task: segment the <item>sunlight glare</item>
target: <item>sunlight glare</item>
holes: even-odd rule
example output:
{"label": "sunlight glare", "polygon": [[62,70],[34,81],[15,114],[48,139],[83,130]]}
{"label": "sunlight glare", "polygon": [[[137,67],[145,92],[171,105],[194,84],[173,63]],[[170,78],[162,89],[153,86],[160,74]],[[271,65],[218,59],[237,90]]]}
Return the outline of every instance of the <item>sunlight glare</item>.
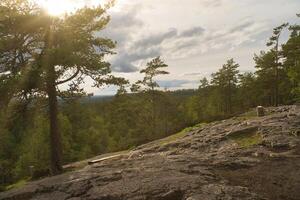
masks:
{"label": "sunlight glare", "polygon": [[61,15],[75,11],[80,8],[84,6],[84,1],[65,0],[38,0],[38,3],[51,15],[57,16]]}
{"label": "sunlight glare", "polygon": [[[101,5],[103,5],[109,1],[110,0],[33,0],[43,7],[50,15],[58,16],[63,15],[67,13],[71,13],[85,6],[91,7]],[[120,8],[119,2],[124,2],[124,0],[120,1],[121,0],[117,0],[118,3],[112,9],[112,10],[117,11],[118,9],[119,6]]]}

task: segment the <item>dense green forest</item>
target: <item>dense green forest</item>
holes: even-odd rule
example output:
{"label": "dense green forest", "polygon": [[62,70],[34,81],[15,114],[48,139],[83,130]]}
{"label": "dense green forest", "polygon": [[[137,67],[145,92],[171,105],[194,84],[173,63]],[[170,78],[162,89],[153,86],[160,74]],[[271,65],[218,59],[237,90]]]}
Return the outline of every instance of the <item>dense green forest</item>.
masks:
{"label": "dense green forest", "polygon": [[[269,106],[277,106],[283,104],[292,104],[300,101],[300,26],[284,24],[275,28],[266,46],[266,50],[254,55],[256,71],[244,73],[239,72],[239,64],[232,59],[225,61],[223,66],[209,77],[199,80],[199,88],[195,90],[169,91],[162,90],[155,81],[156,77],[168,74],[168,67],[161,57],[153,58],[141,71],[145,78],[135,83],[129,83],[124,79],[110,76],[109,64],[102,60],[104,55],[109,53],[115,45],[111,40],[98,38],[92,36],[94,32],[102,30],[109,21],[105,14],[105,10],[101,8],[89,9],[85,8],[61,21],[53,22],[42,14],[37,14],[38,18],[45,17],[29,29],[16,30],[12,28],[25,22],[37,16],[27,7],[20,11],[16,5],[0,3],[0,149],[0,185],[4,186],[33,175],[35,179],[42,175],[48,174],[51,168],[53,145],[52,136],[56,129],[60,132],[61,138],[62,154],[61,163],[65,164],[84,159],[100,154],[133,148],[144,143],[173,134],[188,126],[204,122],[208,122],[234,116],[258,105]],[[83,77],[78,74],[88,75],[95,81],[95,85],[112,84],[121,86],[117,94],[113,97],[104,101],[83,101],[85,94],[79,87]],[[71,84],[69,91],[59,91],[54,85],[63,75],[71,70],[76,74],[68,79],[75,78]],[[56,35],[57,39],[51,47],[48,40],[49,32],[45,23],[57,23],[56,31],[62,36]],[[19,38],[14,38],[11,33],[18,35],[25,32],[31,40],[20,44]],[[290,35],[286,43],[279,43],[282,31],[289,31]],[[98,46],[97,50],[102,49],[102,53],[91,50],[89,46]],[[33,53],[32,57],[28,56],[36,48],[42,50]],[[57,65],[66,66],[55,72]],[[33,67],[28,70],[24,70],[28,63]],[[89,36],[90,40],[82,39]],[[57,127],[52,128],[57,121]],[[96,23],[90,25],[91,20]],[[46,49],[46,54],[41,53]],[[53,109],[58,112],[53,114]],[[71,38],[71,42],[66,37]]]}

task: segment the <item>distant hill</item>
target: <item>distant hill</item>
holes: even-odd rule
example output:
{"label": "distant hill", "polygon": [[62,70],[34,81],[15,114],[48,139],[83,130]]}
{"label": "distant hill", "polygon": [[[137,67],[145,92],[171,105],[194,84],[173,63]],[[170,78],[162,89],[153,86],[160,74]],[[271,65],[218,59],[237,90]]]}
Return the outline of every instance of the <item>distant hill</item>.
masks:
{"label": "distant hill", "polygon": [[97,96],[85,97],[81,98],[81,102],[84,103],[88,103],[103,102],[108,101],[113,100],[111,99],[115,96],[113,95],[95,95]]}
{"label": "distant hill", "polygon": [[[83,97],[79,100],[83,103],[89,103],[106,102],[112,100],[114,97],[114,95],[97,95],[88,97]],[[197,92],[197,90],[189,89],[182,89],[184,90],[169,91],[167,92],[171,95],[178,98],[186,98],[195,95]],[[129,95],[133,95],[135,94],[130,94],[129,92]]]}

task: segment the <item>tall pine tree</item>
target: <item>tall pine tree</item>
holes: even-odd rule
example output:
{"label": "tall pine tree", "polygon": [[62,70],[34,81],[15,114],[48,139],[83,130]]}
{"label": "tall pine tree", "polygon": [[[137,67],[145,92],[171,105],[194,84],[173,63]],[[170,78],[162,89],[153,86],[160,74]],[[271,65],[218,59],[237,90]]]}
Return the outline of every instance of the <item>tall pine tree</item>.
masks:
{"label": "tall pine tree", "polygon": [[60,85],[69,83],[68,93],[81,92],[80,85],[84,80],[84,77],[90,77],[94,82],[94,86],[100,87],[104,84],[118,84],[124,80],[113,77],[110,73],[110,64],[104,60],[105,55],[112,54],[112,50],[115,46],[115,42],[107,38],[101,37],[99,31],[103,30],[109,22],[110,18],[106,13],[108,6],[102,7],[100,6],[92,8],[85,7],[63,17],[56,17],[47,15],[41,8],[34,4],[29,0],[1,0],[0,5],[0,68],[2,73],[5,74],[7,79],[14,80],[18,86],[14,92],[16,98],[28,99],[38,95],[48,99],[50,130],[51,156],[51,170],[54,175],[62,171],[62,159],[61,138],[58,121],[58,106],[57,97],[65,93],[60,91]]}

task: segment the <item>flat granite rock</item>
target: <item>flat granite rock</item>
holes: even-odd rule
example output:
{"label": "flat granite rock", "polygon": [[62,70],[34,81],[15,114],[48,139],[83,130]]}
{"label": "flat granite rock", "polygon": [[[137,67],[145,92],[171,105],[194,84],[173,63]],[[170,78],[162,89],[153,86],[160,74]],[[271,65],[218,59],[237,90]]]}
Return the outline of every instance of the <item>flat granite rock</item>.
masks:
{"label": "flat granite rock", "polygon": [[[243,121],[238,117],[208,124],[203,127],[194,129],[184,137],[164,143],[158,141],[143,145],[130,152],[111,159],[105,159],[87,166],[80,170],[75,171],[29,183],[22,188],[0,193],[0,200],[81,200],[85,199],[90,200],[220,200],[261,200],[265,199],[274,200],[300,200],[300,133],[300,106],[283,106],[278,108],[267,108],[269,115],[262,117],[253,117]],[[258,133],[260,137],[255,138]]]}

